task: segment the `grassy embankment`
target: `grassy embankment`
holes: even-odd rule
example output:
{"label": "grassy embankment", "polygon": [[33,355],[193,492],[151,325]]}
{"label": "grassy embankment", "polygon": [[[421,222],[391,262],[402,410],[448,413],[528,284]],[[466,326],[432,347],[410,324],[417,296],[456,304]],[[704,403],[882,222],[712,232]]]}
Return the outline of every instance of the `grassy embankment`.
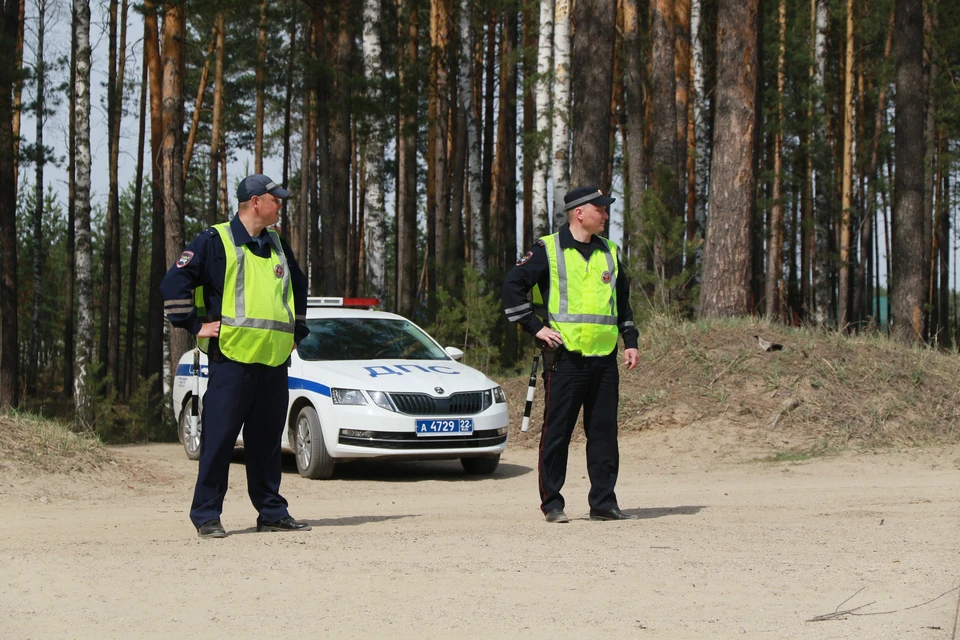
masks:
{"label": "grassy embankment", "polygon": [[[737,433],[740,439],[764,451],[770,460],[789,460],[849,449],[922,446],[960,442],[960,390],[960,355],[898,345],[879,335],[844,337],[833,332],[790,328],[754,319],[690,323],[657,319],[641,327],[641,361],[636,371],[621,371],[620,425],[622,438],[629,438],[631,432],[684,430],[690,427]],[[24,413],[0,414],[0,468],[7,464],[53,471],[97,469],[112,458],[96,435],[73,433],[67,425]],[[542,414],[543,390],[539,385],[529,434],[519,435],[528,373],[501,379],[510,401],[512,446],[536,446]],[[781,350],[764,351],[756,336],[783,346]]]}
{"label": "grassy embankment", "polygon": [[[842,336],[834,332],[807,328],[797,329],[752,319],[692,323],[657,319],[641,327],[641,363],[632,373],[621,369],[620,426],[622,438],[639,431],[681,429],[693,426],[742,431],[750,441],[768,449],[771,459],[786,460],[842,450],[954,443],[960,441],[960,390],[960,355],[898,345],[881,335]],[[511,424],[519,427],[525,396],[527,376],[502,380],[511,401]],[[538,386],[530,432],[513,440],[535,445],[542,418],[542,384]],[[763,350],[757,337],[783,346],[781,350]]]}

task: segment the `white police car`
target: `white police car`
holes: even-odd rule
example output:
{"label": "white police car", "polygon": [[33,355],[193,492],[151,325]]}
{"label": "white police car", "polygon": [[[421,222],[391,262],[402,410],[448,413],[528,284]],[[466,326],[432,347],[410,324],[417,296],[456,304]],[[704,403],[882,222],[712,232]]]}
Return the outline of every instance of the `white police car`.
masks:
{"label": "white police car", "polygon": [[[369,458],[418,459],[459,459],[467,473],[488,474],[495,472],[508,438],[508,414],[505,394],[497,384],[478,371],[457,361],[464,353],[455,347],[443,348],[425,332],[402,316],[369,309],[379,303],[376,299],[309,298],[307,320],[311,332],[292,355],[289,373],[289,406],[283,449],[295,453],[299,473],[306,478],[323,479],[331,477],[336,462]],[[199,376],[195,376],[193,351],[181,357],[173,385],[173,409],[179,420],[179,435],[189,459],[198,459],[200,424],[191,436],[191,415],[202,415],[202,398],[207,382],[207,356],[200,354]],[[242,430],[236,445],[242,445]]]}

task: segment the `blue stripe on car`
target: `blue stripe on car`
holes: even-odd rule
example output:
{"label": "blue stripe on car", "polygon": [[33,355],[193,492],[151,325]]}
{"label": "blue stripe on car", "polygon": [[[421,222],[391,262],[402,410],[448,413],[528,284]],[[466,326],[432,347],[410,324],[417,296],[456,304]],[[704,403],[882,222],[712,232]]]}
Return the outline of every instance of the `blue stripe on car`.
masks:
{"label": "blue stripe on car", "polygon": [[292,390],[302,389],[310,391],[329,397],[331,394],[330,387],[313,381],[299,378],[289,377],[288,380],[288,388]]}
{"label": "blue stripe on car", "polygon": [[[176,376],[193,377],[193,363],[188,364],[178,364],[176,371]],[[208,367],[201,365],[200,370],[200,377],[204,378],[208,378]]]}
{"label": "blue stripe on car", "polygon": [[[313,381],[299,378],[288,377],[288,388],[292,390],[302,389],[314,392],[324,396],[331,397],[330,387]],[[193,377],[193,364],[179,364],[176,371],[176,376],[189,377]],[[201,378],[208,378],[208,370],[206,366],[201,366]]]}

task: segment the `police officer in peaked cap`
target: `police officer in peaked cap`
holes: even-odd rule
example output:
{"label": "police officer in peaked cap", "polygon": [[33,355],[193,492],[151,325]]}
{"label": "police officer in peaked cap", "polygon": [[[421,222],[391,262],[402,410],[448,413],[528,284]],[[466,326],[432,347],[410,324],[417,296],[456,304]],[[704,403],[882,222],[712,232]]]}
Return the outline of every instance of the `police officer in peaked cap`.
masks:
{"label": "police officer in peaked cap", "polygon": [[268,227],[278,222],[280,210],[290,193],[263,174],[253,174],[243,179],[237,187],[238,211],[232,220],[206,229],[190,243],[164,277],[160,287],[166,315],[172,324],[193,334],[209,359],[209,380],[203,403],[198,474],[190,517],[201,538],[221,538],[227,536],[220,519],[227,487],[230,462],[239,430],[243,427],[248,495],[258,512],[257,531],[308,531],[311,526],[290,516],[287,502],[279,493],[281,478],[281,442],[288,404],[287,363],[293,348],[310,333],[305,321],[307,281],[287,243]]}
{"label": "police officer in peaked cap", "polygon": [[619,394],[618,335],[624,340],[624,363],[629,371],[639,363],[638,336],[629,302],[629,284],[618,246],[600,235],[609,217],[607,207],[615,201],[594,186],[572,189],[564,198],[568,221],[556,233],[540,238],[512,269],[502,288],[502,301],[507,318],[520,324],[545,351],[543,376],[545,403],[538,467],[541,509],[548,523],[569,523],[561,490],[565,480],[569,443],[582,407],[587,441],[587,468],[591,486],[588,498],[591,520],[630,520],[638,517],[620,510],[615,491],[619,467],[617,411]]}

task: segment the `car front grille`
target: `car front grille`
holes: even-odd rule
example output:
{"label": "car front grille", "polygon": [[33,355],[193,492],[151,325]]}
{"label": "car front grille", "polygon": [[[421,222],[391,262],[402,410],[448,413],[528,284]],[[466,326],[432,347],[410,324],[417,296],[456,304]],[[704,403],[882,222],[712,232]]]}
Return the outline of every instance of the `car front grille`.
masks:
{"label": "car front grille", "polygon": [[438,398],[426,394],[408,393],[391,393],[390,396],[399,412],[409,415],[423,416],[444,415],[473,415],[484,411],[489,405],[489,392],[483,391],[456,393],[447,398]]}
{"label": "car front grille", "polygon": [[380,432],[372,432],[370,437],[365,438],[346,436],[341,432],[339,436],[339,444],[382,449],[401,450],[464,449],[496,446],[505,442],[507,438],[507,434],[499,435],[495,429],[475,431],[471,436],[441,436],[419,437],[414,433]]}

